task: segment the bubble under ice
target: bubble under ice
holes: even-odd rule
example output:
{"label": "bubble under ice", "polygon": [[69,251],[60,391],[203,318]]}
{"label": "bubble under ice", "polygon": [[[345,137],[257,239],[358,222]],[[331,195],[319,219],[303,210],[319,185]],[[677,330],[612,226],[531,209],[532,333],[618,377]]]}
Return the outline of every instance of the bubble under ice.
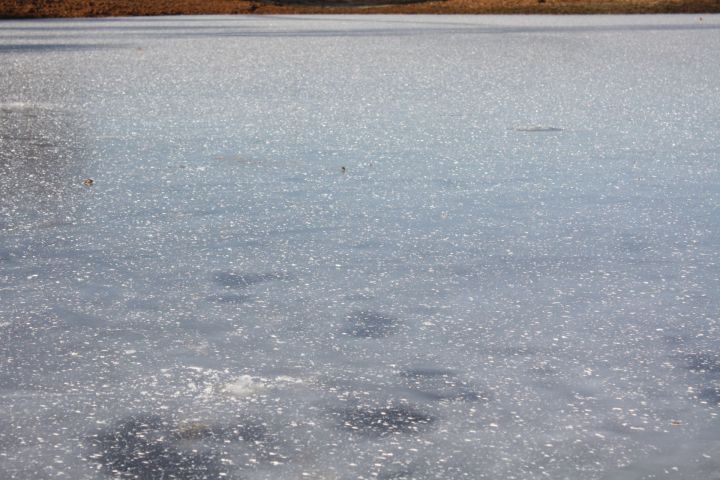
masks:
{"label": "bubble under ice", "polygon": [[720,467],[720,294],[720,124],[720,62],[720,16],[527,17],[459,16],[172,17],[1,22],[0,27],[0,479],[323,479],[582,479],[716,478]]}

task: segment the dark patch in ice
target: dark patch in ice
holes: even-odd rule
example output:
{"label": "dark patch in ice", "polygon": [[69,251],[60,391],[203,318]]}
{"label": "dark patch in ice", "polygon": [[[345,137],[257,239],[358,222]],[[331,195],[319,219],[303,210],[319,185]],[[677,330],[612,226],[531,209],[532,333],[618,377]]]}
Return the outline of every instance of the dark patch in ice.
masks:
{"label": "dark patch in ice", "polygon": [[531,372],[536,375],[542,377],[554,376],[558,374],[558,370],[555,366],[545,363],[541,363],[530,368]]}
{"label": "dark patch in ice", "polygon": [[436,420],[432,416],[405,406],[384,407],[379,408],[357,407],[346,409],[343,414],[343,427],[359,434],[374,436],[385,436],[403,433],[418,433],[430,426]]}
{"label": "dark patch in ice", "polygon": [[243,164],[260,163],[259,160],[243,155],[235,153],[226,153],[222,154],[217,154],[213,156],[213,160],[223,161],[227,161],[235,163]]}
{"label": "dark patch in ice", "polygon": [[621,236],[619,244],[621,248],[625,251],[629,253],[640,253],[649,251],[651,248],[651,244],[643,237],[639,235],[629,234],[625,234]]}
{"label": "dark patch in ice", "polygon": [[215,281],[222,286],[226,288],[244,288],[270,281],[284,278],[283,275],[275,273],[263,273],[259,274],[255,273],[245,273],[223,272],[215,273]]}
{"label": "dark patch in ice", "polygon": [[140,311],[155,311],[160,310],[161,306],[160,302],[154,299],[148,298],[132,298],[126,301],[126,307],[131,310]]}
{"label": "dark patch in ice", "polygon": [[699,392],[697,396],[700,400],[708,403],[714,405],[720,405],[720,386],[715,386],[707,387],[703,389]]}
{"label": "dark patch in ice", "polygon": [[353,293],[355,294],[350,294],[345,296],[345,300],[351,301],[355,302],[356,300],[358,302],[371,300],[374,297],[370,294],[368,293]]}
{"label": "dark patch in ice", "polygon": [[351,313],[348,317],[348,325],[345,331],[351,335],[360,338],[383,338],[395,334],[399,329],[398,320],[394,317],[373,311],[359,310]]}
{"label": "dark patch in ice", "polygon": [[691,371],[697,373],[720,373],[720,354],[705,352],[700,353],[690,354],[686,356],[687,368]]}
{"label": "dark patch in ice", "polygon": [[417,395],[431,401],[465,401],[470,402],[481,401],[486,401],[490,399],[490,394],[476,391],[465,381],[456,377],[456,374],[450,370],[438,368],[415,368],[403,371],[399,374],[404,380],[409,390],[413,392]]}
{"label": "dark patch in ice", "polygon": [[99,318],[89,314],[61,307],[54,307],[51,312],[69,326],[84,327],[98,327],[105,323]]}
{"label": "dark patch in ice", "polygon": [[240,441],[247,442],[262,459],[269,456],[262,451],[261,443],[268,439],[266,428],[258,423],[241,419],[226,425],[211,425],[199,422],[175,425],[155,415],[137,415],[123,419],[107,429],[90,438],[91,458],[100,463],[104,472],[109,475],[141,479],[179,479],[186,480],[219,478],[228,471],[207,447],[214,443],[220,445]]}
{"label": "dark patch in ice", "polygon": [[211,208],[209,209],[196,209],[189,212],[192,215],[200,217],[216,215],[220,215],[226,212],[226,209]]}
{"label": "dark patch in ice", "polygon": [[231,294],[227,294],[225,295],[219,295],[211,297],[210,296],[210,300],[215,301],[220,303],[231,304],[241,304],[249,301],[253,298],[249,295]]}
{"label": "dark patch in ice", "polygon": [[107,430],[102,432],[91,440],[94,459],[100,462],[105,473],[109,475],[151,480],[160,479],[196,480],[220,477],[224,470],[218,459],[209,453],[187,452],[181,451],[168,440],[172,438],[170,426],[158,416],[150,415],[140,415],[124,419]]}
{"label": "dark patch in ice", "polygon": [[686,344],[687,340],[686,336],[680,335],[663,335],[663,339],[666,345],[671,348],[676,348],[684,346]]}
{"label": "dark patch in ice", "polygon": [[[4,263],[9,264],[12,258],[9,251],[4,249],[0,248],[0,263]],[[0,230],[4,229],[3,228],[3,224],[4,223],[0,222]]]}
{"label": "dark patch in ice", "polygon": [[408,378],[415,379],[427,377],[448,377],[454,375],[452,371],[447,369],[433,368],[416,368],[406,370],[400,373],[401,376]]}
{"label": "dark patch in ice", "polygon": [[0,451],[4,451],[7,452],[17,445],[17,438],[16,440],[17,430],[10,422],[2,419],[0,419]]}
{"label": "dark patch in ice", "polygon": [[358,242],[352,245],[353,248],[363,250],[376,250],[380,249],[384,247],[384,243],[377,241],[366,241],[362,242]]}
{"label": "dark patch in ice", "polygon": [[476,402],[485,400],[489,400],[489,397],[473,391],[468,390],[458,389],[459,390],[439,391],[435,391],[417,390],[416,392],[419,396],[431,401],[447,401],[470,402]]}
{"label": "dark patch in ice", "polygon": [[[287,176],[283,178],[283,182],[284,181],[292,183],[300,183],[298,184],[306,183],[308,182],[308,178],[304,175],[290,175],[292,176]],[[296,192],[299,193],[301,192]]]}
{"label": "dark patch in ice", "polygon": [[409,470],[397,470],[384,472],[379,473],[377,477],[380,480],[395,480],[410,479],[414,478],[414,472]]}
{"label": "dark patch in ice", "polygon": [[562,131],[562,128],[554,127],[550,126],[532,125],[527,126],[519,126],[513,127],[513,130],[520,132],[558,132]]}

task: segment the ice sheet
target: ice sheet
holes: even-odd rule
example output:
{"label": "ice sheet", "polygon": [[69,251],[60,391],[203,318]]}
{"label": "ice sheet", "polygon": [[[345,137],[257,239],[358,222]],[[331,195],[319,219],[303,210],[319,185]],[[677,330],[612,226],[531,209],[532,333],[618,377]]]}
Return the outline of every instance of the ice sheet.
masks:
{"label": "ice sheet", "polygon": [[720,16],[485,17],[455,16],[185,17],[1,22],[0,27],[0,479],[202,478],[629,479],[674,477],[705,480],[720,472],[720,341],[718,327],[720,300]]}

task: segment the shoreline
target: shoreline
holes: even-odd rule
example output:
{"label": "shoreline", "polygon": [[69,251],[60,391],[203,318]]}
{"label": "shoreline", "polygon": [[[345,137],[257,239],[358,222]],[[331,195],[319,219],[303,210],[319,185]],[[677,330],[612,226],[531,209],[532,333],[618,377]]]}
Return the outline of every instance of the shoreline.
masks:
{"label": "shoreline", "polygon": [[458,0],[423,1],[344,0],[331,3],[311,0],[297,0],[293,3],[281,1],[221,0],[148,0],[140,2],[131,0],[42,0],[38,1],[22,0],[0,0],[0,19],[64,18],[135,16],[246,14],[262,15],[267,14],[542,14],[548,15],[587,14],[701,14],[720,13],[720,0],[692,0],[688,1],[668,0],[653,1],[649,0]]}

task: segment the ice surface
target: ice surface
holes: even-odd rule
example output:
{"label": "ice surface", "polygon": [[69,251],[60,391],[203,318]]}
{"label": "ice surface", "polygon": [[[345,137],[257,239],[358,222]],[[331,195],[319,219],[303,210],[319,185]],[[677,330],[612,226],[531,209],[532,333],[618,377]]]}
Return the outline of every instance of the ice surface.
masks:
{"label": "ice surface", "polygon": [[656,478],[711,479],[720,472],[720,122],[720,16],[486,17],[185,17],[1,22],[0,27],[0,479],[200,478],[625,479]]}

